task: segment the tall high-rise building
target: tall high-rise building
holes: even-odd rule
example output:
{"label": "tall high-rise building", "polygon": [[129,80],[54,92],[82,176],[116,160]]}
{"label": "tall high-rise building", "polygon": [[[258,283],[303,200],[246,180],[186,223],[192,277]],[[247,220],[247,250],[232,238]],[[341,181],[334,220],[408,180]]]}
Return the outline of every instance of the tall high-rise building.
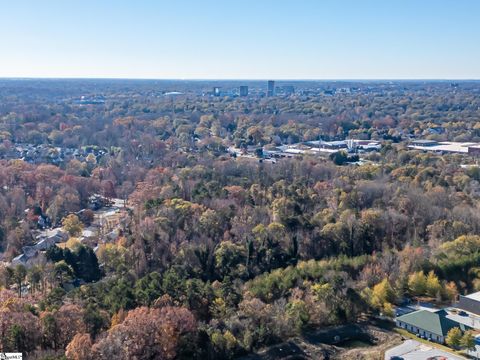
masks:
{"label": "tall high-rise building", "polygon": [[240,89],[240,96],[248,96],[248,86],[240,86],[239,91]]}
{"label": "tall high-rise building", "polygon": [[274,96],[275,94],[275,81],[271,80],[269,80],[267,84],[267,96],[270,97]]}
{"label": "tall high-rise building", "polygon": [[213,90],[213,95],[216,96],[220,96],[220,88],[218,87],[214,87]]}

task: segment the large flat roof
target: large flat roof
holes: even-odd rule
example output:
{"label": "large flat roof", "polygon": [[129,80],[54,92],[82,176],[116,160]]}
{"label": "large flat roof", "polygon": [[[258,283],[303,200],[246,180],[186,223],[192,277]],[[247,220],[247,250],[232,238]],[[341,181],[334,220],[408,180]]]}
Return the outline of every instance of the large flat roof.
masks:
{"label": "large flat roof", "polygon": [[335,153],[339,151],[337,149],[333,149],[319,148],[314,147],[309,150],[312,152],[318,152],[331,153]]}
{"label": "large flat roof", "polygon": [[415,139],[417,140],[412,140],[411,143],[414,144],[418,143],[429,144],[435,144],[439,142],[437,140],[423,139],[425,140],[419,139]]}
{"label": "large flat roof", "polygon": [[446,316],[447,318],[456,322],[475,329],[480,329],[480,317],[472,313],[461,310],[459,311],[463,311],[464,315],[460,315],[458,311],[456,313],[450,310],[449,310],[447,315]]}
{"label": "large flat roof", "polygon": [[480,291],[478,292],[476,292],[465,296],[465,297],[478,301],[480,301]]}
{"label": "large flat roof", "polygon": [[427,345],[414,340],[410,339],[399,345],[387,350],[385,354],[385,359],[389,359],[395,357],[407,360],[414,360],[437,359],[460,360],[466,359],[462,356],[458,356],[448,352],[439,349],[432,346]]}
{"label": "large flat roof", "polygon": [[424,146],[412,144],[408,146],[409,148],[419,150],[434,151],[445,152],[464,153],[468,153],[468,148],[480,144],[469,142],[439,142],[435,145]]}

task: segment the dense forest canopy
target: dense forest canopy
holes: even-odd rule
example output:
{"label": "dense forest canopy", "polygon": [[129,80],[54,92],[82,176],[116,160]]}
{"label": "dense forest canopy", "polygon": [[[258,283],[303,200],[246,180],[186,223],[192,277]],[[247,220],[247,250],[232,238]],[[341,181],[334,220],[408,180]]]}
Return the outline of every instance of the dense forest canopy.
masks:
{"label": "dense forest canopy", "polygon": [[[0,259],[0,351],[21,351],[33,358],[104,359],[225,359],[238,357],[319,328],[356,322],[379,314],[393,316],[393,306],[409,298],[429,298],[440,303],[453,300],[457,294],[480,289],[480,170],[472,156],[459,154],[436,154],[408,149],[408,141],[415,138],[443,141],[480,142],[480,82],[287,82],[296,89],[294,95],[263,96],[266,86],[263,82],[220,82],[222,96],[212,96],[211,90],[219,81],[53,80],[0,80]],[[362,164],[338,165],[328,157],[307,155],[266,162],[253,157],[235,157],[226,150],[230,147],[267,149],[319,139],[328,140],[361,139],[381,141],[382,150],[361,154]],[[39,236],[61,228],[66,237],[53,246],[38,247]],[[252,95],[241,97],[234,93],[239,85],[248,85]],[[19,264],[16,259],[35,251],[35,260]],[[107,210],[111,203],[120,204],[116,212]]]}

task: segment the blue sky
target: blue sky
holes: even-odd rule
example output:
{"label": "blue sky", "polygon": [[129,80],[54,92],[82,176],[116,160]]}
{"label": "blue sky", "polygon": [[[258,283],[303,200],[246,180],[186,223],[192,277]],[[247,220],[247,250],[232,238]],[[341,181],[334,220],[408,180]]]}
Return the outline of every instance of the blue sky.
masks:
{"label": "blue sky", "polygon": [[480,79],[480,0],[161,0],[0,0],[0,77],[75,77],[209,79],[430,79]]}

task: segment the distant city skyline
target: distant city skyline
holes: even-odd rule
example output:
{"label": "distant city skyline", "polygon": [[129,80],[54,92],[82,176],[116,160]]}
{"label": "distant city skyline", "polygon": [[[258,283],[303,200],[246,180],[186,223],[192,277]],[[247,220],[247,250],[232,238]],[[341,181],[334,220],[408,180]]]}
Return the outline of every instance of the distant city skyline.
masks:
{"label": "distant city skyline", "polygon": [[31,78],[89,78],[223,80],[325,80],[480,79],[480,49],[477,44],[480,37],[480,0],[394,0],[390,1],[378,0],[245,0],[241,2],[214,0],[139,1],[127,0],[85,0],[80,2],[57,0],[18,0],[3,2],[0,6],[0,77]]}

